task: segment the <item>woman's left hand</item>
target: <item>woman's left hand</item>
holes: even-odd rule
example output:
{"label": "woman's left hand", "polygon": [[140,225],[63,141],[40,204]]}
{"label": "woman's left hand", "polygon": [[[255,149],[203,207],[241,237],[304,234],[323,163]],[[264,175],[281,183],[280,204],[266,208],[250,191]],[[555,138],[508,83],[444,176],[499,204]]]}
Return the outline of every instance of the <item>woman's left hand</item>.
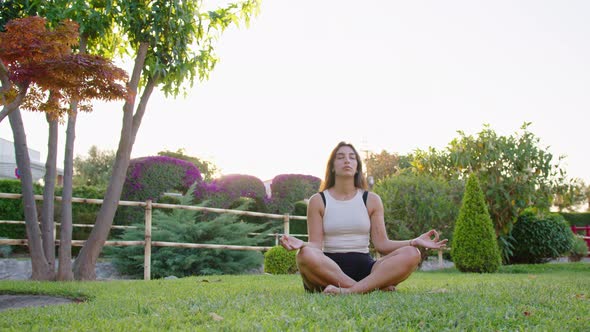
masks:
{"label": "woman's left hand", "polygon": [[411,241],[414,246],[418,247],[418,246],[426,248],[434,249],[438,249],[445,248],[448,241],[447,239],[439,240],[439,235],[437,231],[433,229],[423,234],[416,238]]}

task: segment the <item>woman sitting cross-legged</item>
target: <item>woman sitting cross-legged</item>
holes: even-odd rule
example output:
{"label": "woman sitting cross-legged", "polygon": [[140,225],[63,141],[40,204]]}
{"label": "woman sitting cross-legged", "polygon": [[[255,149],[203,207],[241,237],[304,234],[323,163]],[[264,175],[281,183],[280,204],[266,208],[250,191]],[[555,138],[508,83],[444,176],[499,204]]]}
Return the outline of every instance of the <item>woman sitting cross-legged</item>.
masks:
{"label": "woman sitting cross-legged", "polygon": [[[367,187],[363,174],[362,163],[358,153],[352,145],[342,142],[334,148],[327,163],[325,180],[322,185],[321,191],[310,198],[307,212],[308,242],[286,235],[281,236],[281,245],[288,250],[299,250],[296,257],[299,270],[306,290],[312,292],[321,292],[333,294],[366,293],[375,290],[392,290],[414,272],[421,260],[421,254],[417,247],[437,249],[445,247],[447,240],[439,240],[438,232],[431,230],[412,240],[392,241],[387,238],[384,220],[384,209],[380,198],[377,194],[365,191]],[[383,257],[375,261],[369,254],[369,239],[374,247]]]}

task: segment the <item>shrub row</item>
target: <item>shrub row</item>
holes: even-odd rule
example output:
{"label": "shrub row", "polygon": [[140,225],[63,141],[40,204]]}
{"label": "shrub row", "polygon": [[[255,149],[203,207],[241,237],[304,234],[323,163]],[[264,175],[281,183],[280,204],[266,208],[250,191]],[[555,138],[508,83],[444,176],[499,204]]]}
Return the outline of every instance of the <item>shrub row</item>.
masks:
{"label": "shrub row", "polygon": [[562,212],[560,213],[570,225],[575,226],[590,226],[590,212],[568,213]]}

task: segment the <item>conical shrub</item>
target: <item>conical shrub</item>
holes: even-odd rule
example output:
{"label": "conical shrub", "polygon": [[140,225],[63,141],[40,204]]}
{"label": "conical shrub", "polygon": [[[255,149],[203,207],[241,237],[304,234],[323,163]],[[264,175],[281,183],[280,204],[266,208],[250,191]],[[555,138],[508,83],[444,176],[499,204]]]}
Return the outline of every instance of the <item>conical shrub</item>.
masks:
{"label": "conical shrub", "polygon": [[455,226],[451,248],[451,256],[457,268],[463,272],[484,272],[491,273],[496,272],[501,264],[501,256],[492,222],[484,199],[484,195],[482,191],[476,176],[472,173],[467,182],[461,208]]}

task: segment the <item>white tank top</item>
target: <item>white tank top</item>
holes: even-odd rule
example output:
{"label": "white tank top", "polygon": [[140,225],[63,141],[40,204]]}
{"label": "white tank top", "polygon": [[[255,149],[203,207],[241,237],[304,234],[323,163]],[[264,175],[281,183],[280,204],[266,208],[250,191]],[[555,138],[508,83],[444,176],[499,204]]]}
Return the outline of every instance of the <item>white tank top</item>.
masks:
{"label": "white tank top", "polygon": [[369,253],[370,226],[370,220],[367,209],[362,197],[363,191],[358,189],[357,194],[350,200],[342,201],[334,199],[327,190],[324,192],[326,201],[323,220],[324,240],[324,252],[333,253],[341,253],[352,252]]}

